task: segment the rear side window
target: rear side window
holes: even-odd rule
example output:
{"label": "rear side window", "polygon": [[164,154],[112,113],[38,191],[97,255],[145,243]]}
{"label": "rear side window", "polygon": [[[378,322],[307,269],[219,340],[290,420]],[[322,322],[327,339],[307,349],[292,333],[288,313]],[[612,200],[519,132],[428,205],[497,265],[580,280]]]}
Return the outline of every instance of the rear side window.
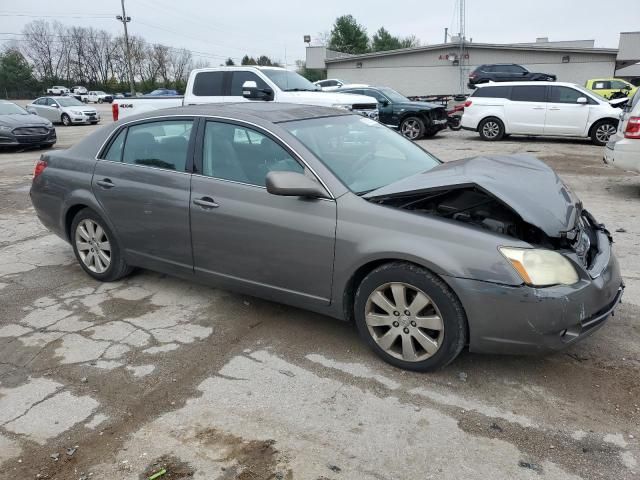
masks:
{"label": "rear side window", "polygon": [[255,81],[258,89],[262,89],[269,88],[267,84],[256,74],[250,71],[232,71],[231,89],[230,96],[242,96],[242,88],[243,84],[247,81]]}
{"label": "rear side window", "polygon": [[596,90],[610,89],[611,87],[611,82],[607,81],[595,81],[593,85],[593,89]]}
{"label": "rear side window", "polygon": [[102,158],[106,160],[114,161],[118,162],[122,161],[122,152],[127,129],[125,128],[120,131],[116,137],[111,143],[106,153]]}
{"label": "rear side window", "polygon": [[196,96],[223,96],[224,94],[223,88],[224,84],[224,72],[221,71],[217,72],[213,71],[211,72],[201,72],[196,74],[193,87],[193,94]]}
{"label": "rear side window", "polygon": [[497,86],[493,87],[482,87],[477,89],[472,95],[472,97],[489,98],[501,98],[508,99],[510,96],[510,91],[511,87],[505,86]]}
{"label": "rear side window", "polygon": [[535,102],[546,102],[546,86],[532,86],[526,85],[524,86],[512,86],[511,99],[512,101]]}
{"label": "rear side window", "polygon": [[142,165],[181,172],[185,172],[189,140],[191,135],[193,120],[170,120],[140,124],[129,127],[122,157],[123,162],[135,165]]}

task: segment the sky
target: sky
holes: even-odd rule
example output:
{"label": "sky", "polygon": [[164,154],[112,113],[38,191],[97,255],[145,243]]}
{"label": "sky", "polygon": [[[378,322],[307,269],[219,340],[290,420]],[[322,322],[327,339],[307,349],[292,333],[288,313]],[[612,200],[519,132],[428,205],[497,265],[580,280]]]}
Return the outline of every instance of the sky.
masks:
{"label": "sky", "polygon": [[[442,43],[446,26],[454,34],[459,31],[455,0],[406,0],[399,2],[384,0],[324,0],[318,1],[270,0],[125,0],[127,15],[132,17],[129,27],[130,33],[142,36],[148,41],[191,50],[195,59],[208,61],[216,66],[229,57],[238,60],[246,53],[252,56],[264,54],[287,65],[294,65],[296,59],[305,59],[303,35],[310,35],[316,44],[330,30],[337,16],[351,13],[371,36],[381,25],[394,34],[402,36],[414,35],[424,44]],[[640,0],[623,1],[625,7],[603,8],[602,0],[466,0],[466,36],[476,42],[497,43],[533,42],[538,37],[549,37],[551,41],[586,39],[595,39],[597,47],[617,47],[620,31],[640,31]],[[16,38],[26,24],[38,18],[74,25],[90,26],[118,34],[122,32],[122,24],[113,18],[121,12],[120,0],[23,0],[19,2],[0,1],[0,41]]]}

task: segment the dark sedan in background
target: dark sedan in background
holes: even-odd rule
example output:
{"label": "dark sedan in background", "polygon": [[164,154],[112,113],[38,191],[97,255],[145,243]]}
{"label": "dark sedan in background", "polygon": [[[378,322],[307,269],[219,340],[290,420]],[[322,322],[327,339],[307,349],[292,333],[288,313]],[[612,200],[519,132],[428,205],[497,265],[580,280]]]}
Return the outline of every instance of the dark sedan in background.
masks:
{"label": "dark sedan in background", "polygon": [[0,146],[24,146],[33,145],[48,148],[55,144],[57,140],[55,129],[50,121],[37,115],[31,114],[21,107],[11,102],[0,100]]}
{"label": "dark sedan in background", "polygon": [[363,338],[385,361],[403,368],[425,371],[447,365],[467,344],[472,351],[525,354],[560,350],[589,335],[602,326],[620,300],[623,285],[609,235],[551,169],[542,162],[527,156],[478,157],[444,164],[417,145],[371,119],[339,109],[280,103],[251,103],[193,106],[150,111],[98,130],[68,150],[44,154],[36,165],[30,196],[38,216],[44,225],[70,243],[79,263],[88,275],[100,281],[114,281],[128,274],[135,265],[297,306],[345,320],[354,319]]}
{"label": "dark sedan in background", "polygon": [[469,74],[468,87],[472,89],[476,88],[476,85],[489,82],[502,82],[525,81],[556,81],[557,76],[553,74],[538,72],[531,72],[521,65],[513,64],[485,64],[479,66]]}
{"label": "dark sedan in background", "polygon": [[394,90],[386,87],[362,87],[354,88],[348,87],[339,89],[339,93],[353,93],[373,97],[378,101],[379,121],[385,125],[399,130],[404,136],[412,140],[433,136],[439,131],[447,127],[447,113],[443,106],[426,102],[412,101]]}

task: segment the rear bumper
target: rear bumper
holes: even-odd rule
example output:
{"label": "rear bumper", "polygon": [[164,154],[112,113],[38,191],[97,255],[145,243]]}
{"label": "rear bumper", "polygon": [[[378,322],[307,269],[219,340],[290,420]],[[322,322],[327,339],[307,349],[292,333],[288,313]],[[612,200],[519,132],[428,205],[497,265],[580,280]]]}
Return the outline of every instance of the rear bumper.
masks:
{"label": "rear bumper", "polygon": [[561,350],[587,337],[603,326],[620,301],[624,287],[617,260],[611,252],[606,266],[596,278],[584,278],[574,285],[539,288],[524,286],[509,286],[468,279],[445,278],[460,298],[468,317],[470,338],[469,349],[474,352],[510,354],[542,354]]}
{"label": "rear bumper", "polygon": [[640,139],[628,139],[616,134],[607,144],[604,149],[603,161],[607,164],[623,170],[636,172],[640,173]]}

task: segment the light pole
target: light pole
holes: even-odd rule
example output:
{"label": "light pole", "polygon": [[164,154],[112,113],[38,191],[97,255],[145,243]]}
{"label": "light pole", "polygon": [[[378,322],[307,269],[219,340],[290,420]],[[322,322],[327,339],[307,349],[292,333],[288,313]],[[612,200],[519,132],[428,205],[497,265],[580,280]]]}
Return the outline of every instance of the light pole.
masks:
{"label": "light pole", "polygon": [[121,0],[122,11],[122,15],[117,15],[116,19],[122,22],[124,27],[124,32],[126,51],[128,74],[130,86],[130,91],[132,96],[135,95],[135,87],[132,68],[131,63],[131,59],[129,42],[127,26],[127,23],[131,21],[131,17],[127,16],[125,9],[124,0]]}

